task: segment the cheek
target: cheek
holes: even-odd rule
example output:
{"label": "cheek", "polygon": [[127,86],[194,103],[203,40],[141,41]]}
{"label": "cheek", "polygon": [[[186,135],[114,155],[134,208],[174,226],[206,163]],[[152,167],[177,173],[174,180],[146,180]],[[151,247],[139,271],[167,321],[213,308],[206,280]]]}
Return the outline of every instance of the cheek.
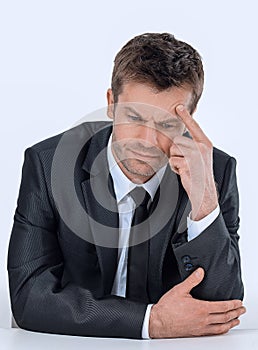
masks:
{"label": "cheek", "polygon": [[119,141],[121,141],[125,139],[131,139],[129,138],[135,139],[139,138],[139,133],[137,128],[132,126],[133,125],[117,125],[113,127],[113,134],[114,140]]}

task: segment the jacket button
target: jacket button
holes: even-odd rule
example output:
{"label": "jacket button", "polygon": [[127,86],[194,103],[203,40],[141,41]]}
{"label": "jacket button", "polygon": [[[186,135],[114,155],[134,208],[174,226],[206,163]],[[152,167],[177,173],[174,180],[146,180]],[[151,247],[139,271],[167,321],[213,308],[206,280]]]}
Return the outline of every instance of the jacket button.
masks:
{"label": "jacket button", "polygon": [[181,258],[183,259],[181,259],[184,264],[191,262],[191,260],[190,256],[186,255]]}
{"label": "jacket button", "polygon": [[191,263],[187,263],[184,265],[185,271],[191,271],[193,269],[194,265]]}

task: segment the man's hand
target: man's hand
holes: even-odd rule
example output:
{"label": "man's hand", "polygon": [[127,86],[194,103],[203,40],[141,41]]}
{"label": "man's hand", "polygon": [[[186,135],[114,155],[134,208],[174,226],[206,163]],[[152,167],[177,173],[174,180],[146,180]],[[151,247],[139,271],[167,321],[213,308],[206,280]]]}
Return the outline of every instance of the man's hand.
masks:
{"label": "man's hand", "polygon": [[193,336],[216,335],[226,333],[233,327],[237,326],[240,322],[237,318],[247,311],[242,305],[242,301],[236,300],[212,302],[195,299],[190,295],[191,289],[200,283],[204,276],[204,270],[199,268],[189,276],[186,280],[174,287],[164,295],[160,299],[157,304],[153,305],[151,310],[149,326],[149,334],[151,338],[164,338],[187,337]]}
{"label": "man's hand", "polygon": [[173,171],[180,175],[181,180],[190,200],[192,208],[191,218],[197,221],[203,218],[212,212],[218,206],[218,201],[216,187],[214,180],[213,169],[213,146],[211,142],[202,130],[198,124],[191,116],[187,110],[183,105],[177,105],[176,110],[179,117],[183,122],[190,133],[192,137],[192,139],[182,136],[176,136],[173,140],[173,144],[170,149],[170,157],[169,162]]}

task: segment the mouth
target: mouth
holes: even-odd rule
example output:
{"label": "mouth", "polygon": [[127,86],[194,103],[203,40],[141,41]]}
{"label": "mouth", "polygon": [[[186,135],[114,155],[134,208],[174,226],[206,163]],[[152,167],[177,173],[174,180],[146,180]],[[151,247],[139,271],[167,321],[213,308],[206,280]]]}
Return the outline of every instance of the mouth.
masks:
{"label": "mouth", "polygon": [[155,159],[160,158],[160,155],[155,155],[147,153],[142,153],[131,150],[129,151],[134,154],[137,158],[146,159]]}

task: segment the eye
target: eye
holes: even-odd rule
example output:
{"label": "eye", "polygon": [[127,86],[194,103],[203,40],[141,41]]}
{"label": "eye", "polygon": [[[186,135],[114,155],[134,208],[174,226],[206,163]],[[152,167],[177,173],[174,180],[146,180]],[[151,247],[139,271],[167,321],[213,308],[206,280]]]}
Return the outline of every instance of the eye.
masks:
{"label": "eye", "polygon": [[138,122],[142,121],[142,118],[139,116],[132,115],[128,115],[128,118],[132,121]]}
{"label": "eye", "polygon": [[165,129],[173,128],[175,126],[173,124],[165,123],[161,123],[160,126]]}

